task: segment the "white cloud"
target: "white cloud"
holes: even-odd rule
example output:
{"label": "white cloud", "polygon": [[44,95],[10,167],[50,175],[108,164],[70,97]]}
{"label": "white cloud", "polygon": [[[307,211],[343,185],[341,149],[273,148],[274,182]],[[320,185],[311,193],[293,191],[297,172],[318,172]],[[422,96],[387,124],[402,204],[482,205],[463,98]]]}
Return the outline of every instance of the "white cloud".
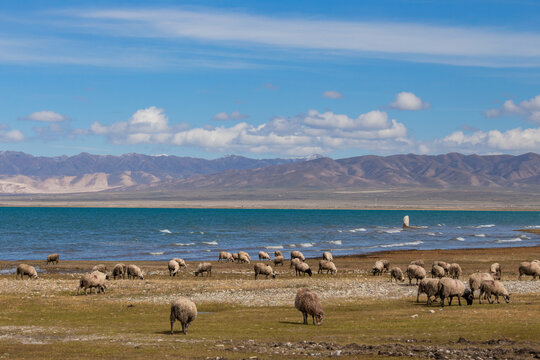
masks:
{"label": "white cloud", "polygon": [[212,120],[220,121],[241,120],[248,118],[248,116],[239,112],[240,111],[234,111],[230,113],[222,112],[220,112],[216,114],[212,117]]}
{"label": "white cloud", "polygon": [[482,131],[477,131],[470,134],[466,134],[461,131],[457,131],[443,138],[441,142],[446,148],[466,150],[477,150],[474,152],[495,152],[508,151],[512,152],[521,151],[532,151],[536,152],[540,151],[540,128],[528,128],[526,129],[516,128],[507,131],[491,130],[486,132]]}
{"label": "white cloud", "polygon": [[413,111],[420,110],[430,107],[428,102],[424,102],[417,96],[413,93],[404,91],[397,94],[396,98],[390,105],[390,107],[395,109],[402,110],[409,110]]}
{"label": "white cloud", "polygon": [[35,121],[44,122],[62,122],[68,120],[69,120],[69,118],[53,111],[43,110],[44,111],[35,112],[25,117],[21,118],[23,120]]}
{"label": "white cloud", "polygon": [[529,100],[525,100],[517,104],[512,99],[506,100],[500,108],[492,108],[485,111],[484,114],[487,118],[496,118],[502,116],[522,116],[526,119],[530,121],[535,122],[540,124],[540,95],[538,95],[533,98]]}
{"label": "white cloud", "polygon": [[20,131],[16,129],[11,130],[9,129],[9,125],[5,124],[1,124],[0,127],[0,142],[18,142],[23,141],[25,137],[24,136],[21,131]]}
{"label": "white cloud", "polygon": [[[385,112],[375,110],[352,118],[346,115],[329,112],[321,113],[313,109],[307,113],[289,117],[276,117],[260,125],[254,125],[243,122],[230,126],[208,126],[186,129],[169,126],[167,117],[162,109],[152,107],[135,112],[129,121],[105,125],[95,122],[87,132],[91,134],[107,136],[111,142],[134,144],[143,143],[166,144],[181,146],[202,148],[208,151],[219,152],[265,153],[270,154],[295,156],[306,155],[313,153],[329,153],[335,150],[349,148],[356,148],[382,152],[407,149],[413,143],[407,137],[407,130],[405,126],[394,119],[390,120]],[[83,134],[87,131],[83,130],[77,134]]]}
{"label": "white cloud", "polygon": [[325,91],[322,95],[322,97],[332,99],[336,99],[343,98],[343,94],[339,92],[335,91]]}

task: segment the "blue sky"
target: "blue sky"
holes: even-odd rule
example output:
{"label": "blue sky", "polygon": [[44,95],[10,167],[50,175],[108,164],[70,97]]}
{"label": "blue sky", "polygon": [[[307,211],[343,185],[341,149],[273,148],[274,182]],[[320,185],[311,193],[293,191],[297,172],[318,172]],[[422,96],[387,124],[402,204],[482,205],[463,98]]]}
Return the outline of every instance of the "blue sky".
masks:
{"label": "blue sky", "polygon": [[214,158],[229,154],[257,157],[292,157],[321,154],[335,158],[361,155],[407,153],[436,154],[454,151],[479,154],[540,152],[540,2],[530,1],[307,1],[212,1],[173,2],[97,1],[90,3],[58,1],[1,2],[0,7],[0,148],[45,156],[72,155],[82,152],[117,155],[131,152]]}

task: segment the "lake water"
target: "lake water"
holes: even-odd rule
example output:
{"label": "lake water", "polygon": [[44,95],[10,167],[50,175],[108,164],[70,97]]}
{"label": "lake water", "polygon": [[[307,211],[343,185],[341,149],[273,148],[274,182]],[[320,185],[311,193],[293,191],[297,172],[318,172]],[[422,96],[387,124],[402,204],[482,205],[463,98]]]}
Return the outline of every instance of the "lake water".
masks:
{"label": "lake water", "polygon": [[[439,211],[363,210],[263,210],[211,209],[148,209],[72,208],[0,208],[0,260],[44,259],[48,253],[58,252],[64,260],[167,260],[173,257],[180,257],[189,260],[217,260],[220,250],[232,252],[246,250],[255,258],[259,250],[273,251],[280,248],[287,258],[290,250],[300,250],[308,257],[320,256],[322,251],[329,250],[335,255],[357,254],[383,250],[472,248],[540,245],[540,236],[512,231],[521,228],[540,228],[540,212]],[[404,215],[410,215],[411,225],[424,226],[420,229],[402,230],[401,226]]]}

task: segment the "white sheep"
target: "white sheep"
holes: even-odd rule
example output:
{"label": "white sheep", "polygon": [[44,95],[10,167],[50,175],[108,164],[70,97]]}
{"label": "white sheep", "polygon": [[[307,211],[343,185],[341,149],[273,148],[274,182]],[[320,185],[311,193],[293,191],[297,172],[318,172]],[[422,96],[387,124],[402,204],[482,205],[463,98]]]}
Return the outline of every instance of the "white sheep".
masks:
{"label": "white sheep", "polygon": [[318,298],[317,294],[310,290],[311,289],[303,288],[298,290],[295,299],[295,308],[302,312],[303,316],[303,324],[308,325],[307,319],[310,314],[312,317],[314,325],[321,325],[324,317],[324,313],[322,307]]}
{"label": "white sheep", "polygon": [[438,289],[439,279],[431,278],[424,278],[418,283],[417,298],[416,302],[418,303],[419,301],[419,295],[422,294],[426,294],[427,296],[427,304],[429,307],[432,303],[431,297],[433,296],[436,300],[438,296]]}
{"label": "white sheep", "polygon": [[384,271],[384,264],[382,261],[378,260],[379,261],[376,261],[371,271],[374,276],[377,275],[381,276]]}
{"label": "white sheep", "polygon": [[500,264],[498,263],[492,263],[490,267],[490,272],[494,278],[494,279],[499,280],[501,279],[502,275],[502,268]]}
{"label": "white sheep", "polygon": [[144,278],[143,274],[141,270],[137,265],[131,264],[127,266],[127,273],[128,279],[134,278],[132,279],[138,279],[136,278],[143,280]]}
{"label": "white sheep", "polygon": [[270,255],[266,252],[262,251],[259,251],[258,254],[259,260],[271,260],[271,259]]}
{"label": "white sheep", "polygon": [[121,277],[123,280],[127,274],[127,266],[124,264],[120,263],[115,265],[112,272],[113,278],[114,279],[116,280],[117,277]]}
{"label": "white sheep", "polygon": [[282,256],[283,256],[281,251],[279,250],[275,250],[274,255],[275,257]]}
{"label": "white sheep", "polygon": [[296,267],[296,264],[302,263],[302,260],[298,258],[295,258],[291,260],[290,264],[290,268],[295,267]]}
{"label": "white sheep", "polygon": [[300,259],[301,261],[305,261],[305,256],[299,251],[291,251],[291,261],[296,258]]}
{"label": "white sheep", "polygon": [[301,275],[305,276],[306,272],[311,278],[312,274],[312,271],[307,263],[301,262],[297,263],[295,265],[296,274],[299,276]]}
{"label": "white sheep", "polygon": [[239,254],[237,253],[233,253],[232,255],[233,259],[235,262],[238,261]]}
{"label": "white sheep", "polygon": [[218,261],[230,261],[234,262],[234,259],[231,253],[225,251],[221,251],[219,255],[219,257]]}
{"label": "white sheep", "polygon": [[261,263],[255,263],[254,268],[255,278],[256,280],[259,274],[264,275],[266,275],[267,280],[268,279],[268,275],[275,279],[276,275],[277,275],[270,265],[268,265]]}
{"label": "white sheep", "polygon": [[412,281],[412,279],[416,279],[416,284],[418,284],[418,281],[424,279],[426,276],[426,271],[423,267],[416,265],[409,265],[406,270],[406,273],[409,279],[409,285],[411,285]]}
{"label": "white sheep", "polygon": [[248,263],[248,264],[250,263],[250,259],[243,253],[239,253],[238,258],[238,262],[241,263]]}
{"label": "white sheep", "polygon": [[251,260],[251,259],[250,255],[246,252],[242,251],[239,251],[238,254],[239,258],[241,256],[243,256],[249,260],[250,262]]}
{"label": "white sheep", "polygon": [[459,306],[461,306],[461,297],[465,298],[468,305],[472,305],[474,297],[473,292],[470,290],[465,288],[465,286],[462,281],[445,277],[440,279],[438,283],[438,295],[441,300],[441,307],[444,307],[444,300],[448,297],[448,305],[451,306],[452,299],[457,296],[458,300]]}
{"label": "white sheep", "polygon": [[187,264],[186,263],[183,259],[179,258],[178,258],[174,257],[176,258],[171,259],[177,262],[181,268],[183,268],[181,267],[187,268]]}
{"label": "white sheep", "polygon": [[441,261],[434,261],[432,265],[437,265],[443,268],[445,272],[445,274],[447,274],[449,270],[449,266],[450,266],[447,262]]}
{"label": "white sheep", "polygon": [[58,264],[59,260],[59,255],[56,253],[55,253],[47,256],[46,261],[47,266],[50,263],[54,263]]}
{"label": "white sheep", "polygon": [[106,265],[104,264],[97,264],[92,268],[92,272],[97,271],[102,272],[102,273],[106,274],[108,270]]}
{"label": "white sheep", "polygon": [[211,276],[212,268],[212,264],[207,262],[203,262],[198,265],[194,273],[196,277],[197,276],[198,276],[200,273],[202,277],[206,271],[207,275],[207,276]]}
{"label": "white sheep", "polygon": [[333,256],[330,251],[326,251],[324,252],[323,253],[323,260],[329,261],[333,262]]}
{"label": "white sheep", "polygon": [[395,279],[397,283],[399,281],[404,282],[405,280],[402,270],[398,267],[395,267],[390,270],[390,281],[391,283],[393,279]]}
{"label": "white sheep", "polygon": [[331,273],[333,274],[337,274],[337,269],[335,265],[332,261],[326,260],[321,260],[320,259],[319,264],[318,274],[322,273],[321,272],[326,270],[327,274]]}
{"label": "white sheep", "polygon": [[173,260],[171,260],[168,262],[168,266],[169,274],[171,277],[176,275],[178,272],[180,268],[180,267],[177,261]]}
{"label": "white sheep", "polygon": [[36,269],[32,266],[25,264],[20,264],[17,266],[16,273],[16,279],[17,279],[19,275],[23,281],[24,279],[24,275],[27,275],[29,279],[37,279],[38,275]]}
{"label": "white sheep", "polygon": [[522,275],[533,276],[532,280],[536,280],[536,278],[540,276],[540,262],[537,260],[530,262],[524,262],[520,263],[519,270],[519,275],[518,279],[521,280],[522,276]]}
{"label": "white sheep", "polygon": [[462,275],[462,270],[459,264],[457,263],[453,263],[449,265],[448,273],[449,277],[453,278],[454,279],[459,279]]}
{"label": "white sheep", "polygon": [[480,290],[479,303],[481,304],[482,294],[486,298],[490,304],[494,302],[491,299],[491,295],[494,295],[499,304],[499,296],[502,296],[507,303],[511,302],[510,301],[510,295],[501,282],[496,280],[483,280],[480,286]]}
{"label": "white sheep", "polygon": [[437,265],[433,265],[431,271],[431,277],[434,278],[441,278],[445,276],[445,271],[442,267]]}
{"label": "white sheep", "polygon": [[425,264],[423,260],[414,260],[410,262],[410,265],[417,265],[423,267],[424,267]]}
{"label": "white sheep", "polygon": [[284,264],[284,260],[285,260],[283,256],[281,255],[278,256],[275,256],[275,257],[273,261],[275,266],[278,266],[276,265],[281,264],[282,267]]}
{"label": "white sheep", "polygon": [[493,276],[489,273],[478,273],[478,272],[470,275],[469,280],[469,286],[472,292],[479,290],[482,281],[487,280],[494,280]]}
{"label": "white sheep", "polygon": [[81,289],[84,289],[85,296],[87,293],[88,288],[91,290],[95,288],[97,293],[101,293],[104,292],[106,287],[105,282],[107,280],[107,276],[103,273],[99,271],[94,271],[89,274],[83,274],[79,282],[79,287],[76,293],[80,293]]}
{"label": "white sheep", "polygon": [[184,297],[180,297],[174,300],[171,305],[170,315],[171,333],[172,336],[173,332],[173,328],[175,320],[177,320],[181,323],[182,327],[182,332],[187,335],[187,330],[191,322],[195,320],[197,316],[197,310],[196,306],[192,301]]}

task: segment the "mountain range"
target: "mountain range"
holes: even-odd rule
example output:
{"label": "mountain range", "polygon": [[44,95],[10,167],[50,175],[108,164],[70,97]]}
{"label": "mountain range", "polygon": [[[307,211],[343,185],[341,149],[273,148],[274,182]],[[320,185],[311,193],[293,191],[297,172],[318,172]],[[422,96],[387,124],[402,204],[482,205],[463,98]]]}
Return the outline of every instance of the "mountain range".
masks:
{"label": "mountain range", "polygon": [[252,159],[239,156],[229,156],[213,160],[172,156],[153,156],[137,154],[128,154],[120,156],[81,154],[70,157],[37,157],[19,152],[1,151],[0,156],[0,193],[10,194],[23,193],[66,193],[108,191],[125,191],[201,189],[278,188],[316,188],[314,189],[413,187],[450,188],[471,187],[514,188],[540,187],[540,154],[530,153],[516,156],[510,155],[466,155],[455,153],[434,156],[409,154],[386,156],[368,155],[335,160],[323,156],[312,159]]}

